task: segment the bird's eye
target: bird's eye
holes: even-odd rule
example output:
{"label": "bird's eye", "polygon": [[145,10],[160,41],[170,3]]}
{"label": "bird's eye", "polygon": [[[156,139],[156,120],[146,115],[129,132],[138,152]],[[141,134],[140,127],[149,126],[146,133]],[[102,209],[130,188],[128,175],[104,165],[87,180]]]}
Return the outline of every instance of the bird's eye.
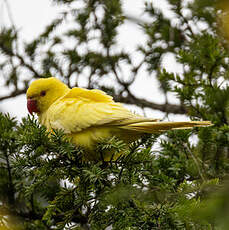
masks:
{"label": "bird's eye", "polygon": [[42,97],[46,95],[46,91],[41,91],[40,96],[42,96]]}

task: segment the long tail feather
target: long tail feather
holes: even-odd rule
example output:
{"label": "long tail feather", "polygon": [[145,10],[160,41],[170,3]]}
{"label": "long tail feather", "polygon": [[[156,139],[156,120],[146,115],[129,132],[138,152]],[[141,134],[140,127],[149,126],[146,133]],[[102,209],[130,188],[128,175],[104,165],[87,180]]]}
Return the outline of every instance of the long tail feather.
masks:
{"label": "long tail feather", "polygon": [[132,123],[119,128],[121,128],[129,130],[137,131],[145,133],[149,133],[160,132],[168,130],[181,129],[187,129],[195,127],[201,127],[210,126],[213,124],[209,121],[200,121],[174,122],[154,122],[146,121],[148,122],[144,122]]}

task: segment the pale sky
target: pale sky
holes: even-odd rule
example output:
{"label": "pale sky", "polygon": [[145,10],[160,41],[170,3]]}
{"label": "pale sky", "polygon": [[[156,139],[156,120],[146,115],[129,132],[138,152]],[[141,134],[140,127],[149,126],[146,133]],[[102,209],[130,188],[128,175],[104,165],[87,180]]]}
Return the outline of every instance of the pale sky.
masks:
{"label": "pale sky", "polygon": [[[8,0],[13,18],[17,28],[19,29],[21,37],[26,41],[30,41],[41,33],[46,25],[50,23],[61,11],[60,7],[53,5],[47,0]],[[134,58],[139,58],[134,52],[135,47],[139,44],[144,44],[146,38],[139,27],[136,26],[131,23],[125,23],[120,29],[118,39],[119,46],[128,51],[131,55],[135,55]],[[141,73],[141,78],[137,79],[131,89],[138,97],[147,99],[159,103],[163,103],[164,99],[162,95],[157,89],[156,81],[143,70]],[[6,100],[0,103],[0,107],[4,112],[8,112],[13,116],[15,116],[20,119],[28,114],[26,106],[26,100],[24,95],[12,99]],[[148,20],[147,16],[143,15],[144,1],[142,0],[125,0],[123,6],[124,11],[127,13],[143,19],[144,20]],[[175,58],[171,55],[168,55],[164,60],[167,70],[173,72],[181,72],[181,66],[176,64]],[[7,11],[4,4],[4,0],[0,0],[0,26],[10,23],[9,22]],[[172,17],[164,0],[159,0],[161,1],[153,0],[158,7],[163,7],[166,11],[167,17]],[[156,117],[161,118],[163,117],[163,113],[146,109],[146,115],[149,117]],[[184,120],[185,116],[176,116],[180,120]],[[132,106],[130,110],[140,111]],[[171,102],[177,102],[174,97]]]}

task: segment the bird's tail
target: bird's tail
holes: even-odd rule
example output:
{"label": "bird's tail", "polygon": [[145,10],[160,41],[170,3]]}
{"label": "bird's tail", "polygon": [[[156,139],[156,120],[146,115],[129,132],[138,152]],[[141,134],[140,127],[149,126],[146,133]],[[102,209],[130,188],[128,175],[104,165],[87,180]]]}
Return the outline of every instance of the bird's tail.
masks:
{"label": "bird's tail", "polygon": [[209,121],[194,121],[174,122],[158,122],[148,121],[145,121],[141,122],[136,122],[125,125],[119,128],[127,129],[125,130],[130,130],[144,133],[148,133],[161,132],[168,130],[181,129],[189,129],[195,127],[203,127],[210,126],[213,124]]}

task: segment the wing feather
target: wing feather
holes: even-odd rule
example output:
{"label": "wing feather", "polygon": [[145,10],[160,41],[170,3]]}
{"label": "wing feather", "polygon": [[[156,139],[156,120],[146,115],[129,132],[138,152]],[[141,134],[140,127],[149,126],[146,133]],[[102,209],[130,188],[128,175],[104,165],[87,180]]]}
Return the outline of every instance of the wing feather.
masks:
{"label": "wing feather", "polygon": [[147,121],[144,117],[134,114],[124,107],[122,104],[114,102],[111,96],[106,95],[103,91],[97,90],[90,90],[78,88],[73,88],[63,97],[54,103],[49,109],[49,122],[51,127],[55,129],[63,129],[67,133],[74,133],[79,132],[90,127],[101,126],[121,126],[126,125],[135,121]]}

